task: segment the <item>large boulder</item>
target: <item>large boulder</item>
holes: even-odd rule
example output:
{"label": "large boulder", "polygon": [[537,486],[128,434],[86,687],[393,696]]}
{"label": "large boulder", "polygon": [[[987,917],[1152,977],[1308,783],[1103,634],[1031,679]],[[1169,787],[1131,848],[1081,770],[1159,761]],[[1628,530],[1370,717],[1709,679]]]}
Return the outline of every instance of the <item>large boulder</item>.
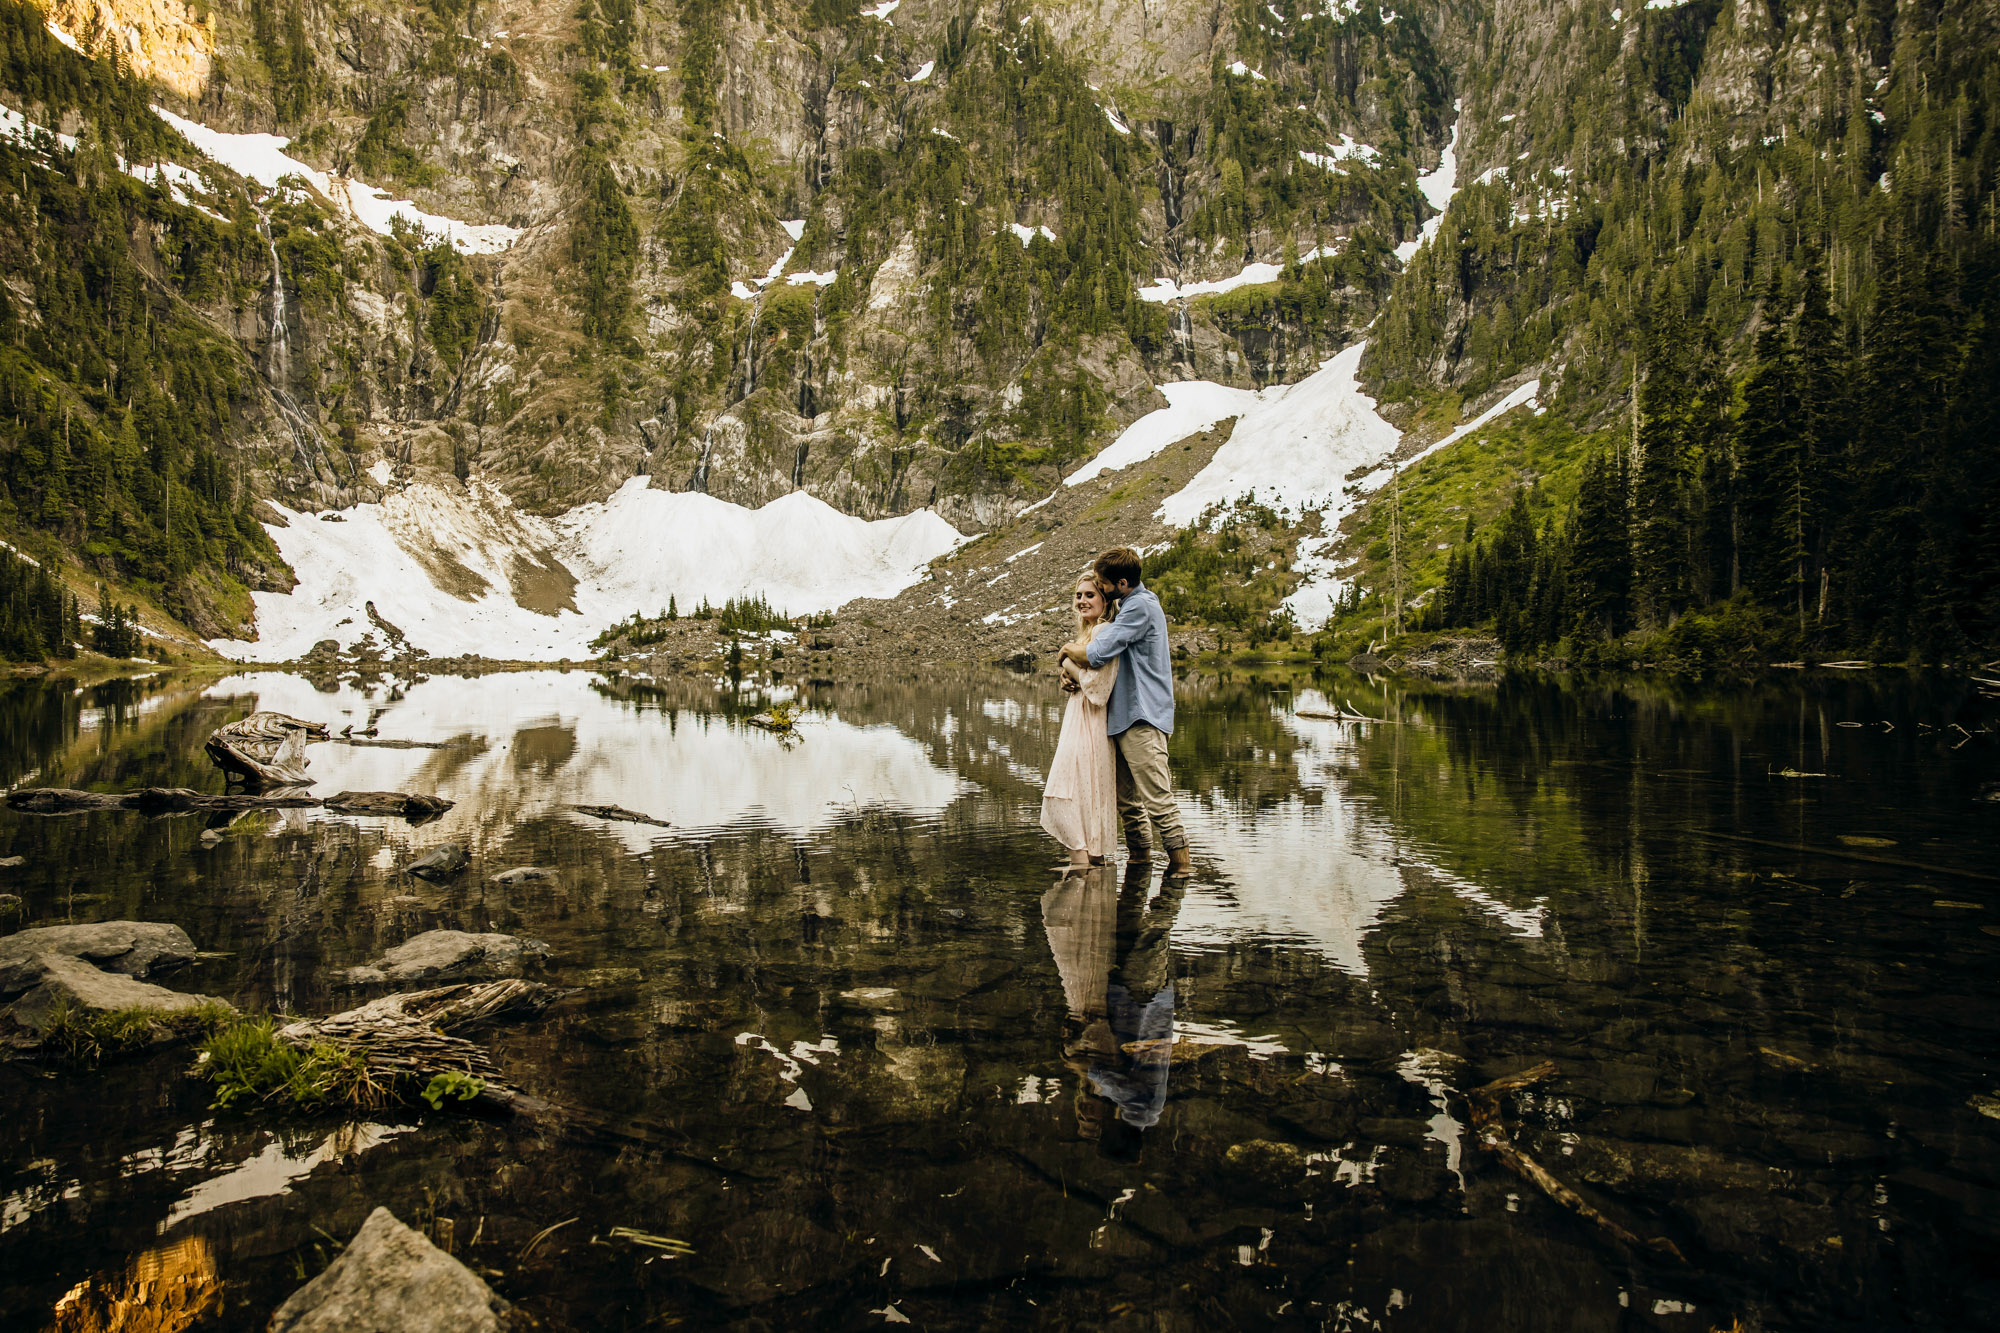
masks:
{"label": "large boulder", "polygon": [[188,935],[179,926],[150,922],[112,921],[31,928],[0,939],[0,997],[15,995],[39,983],[42,969],[36,960],[47,953],[85,960],[98,968],[136,978],[190,962],[198,955]]}
{"label": "large boulder", "polygon": [[498,1333],[511,1306],[468,1268],[399,1221],[384,1207],[375,1208],[337,1260],[324,1272],[293,1294],[271,1317],[269,1333],[445,1333]]}
{"label": "large boulder", "polygon": [[76,957],[58,953],[42,953],[27,964],[35,969],[36,983],[5,1009],[0,1009],[0,1017],[38,1037],[45,1035],[53,1016],[60,1012],[103,1014],[119,1011],[153,1013],[164,1019],[174,1014],[207,1006],[230,1007],[213,997],[172,991],[116,973],[105,972]]}
{"label": "large boulder", "polygon": [[550,954],[550,947],[540,941],[496,933],[473,933],[442,929],[421,933],[367,964],[350,970],[346,977],[351,984],[399,983],[518,976],[528,966],[540,966]]}

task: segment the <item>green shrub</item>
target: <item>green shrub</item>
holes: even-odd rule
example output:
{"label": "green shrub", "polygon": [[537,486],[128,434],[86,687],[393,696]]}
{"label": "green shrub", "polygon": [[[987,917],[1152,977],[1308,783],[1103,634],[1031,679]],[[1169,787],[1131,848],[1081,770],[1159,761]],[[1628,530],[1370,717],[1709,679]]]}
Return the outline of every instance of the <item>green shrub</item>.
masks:
{"label": "green shrub", "polygon": [[375,1109],[388,1102],[396,1091],[395,1082],[368,1068],[364,1052],[318,1040],[299,1048],[279,1038],[273,1019],[259,1018],[216,1030],[201,1047],[196,1074],[216,1084],[215,1108],[228,1109],[247,1102],[273,1103],[304,1111],[331,1109]]}

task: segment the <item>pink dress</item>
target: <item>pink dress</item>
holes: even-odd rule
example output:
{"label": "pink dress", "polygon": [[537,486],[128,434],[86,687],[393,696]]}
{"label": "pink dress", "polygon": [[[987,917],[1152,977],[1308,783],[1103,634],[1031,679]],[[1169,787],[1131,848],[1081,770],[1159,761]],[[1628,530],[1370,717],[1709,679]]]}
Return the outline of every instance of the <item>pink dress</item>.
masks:
{"label": "pink dress", "polygon": [[1081,849],[1093,857],[1108,857],[1118,841],[1114,752],[1107,731],[1106,710],[1119,665],[1117,658],[1104,667],[1080,672],[1080,690],[1069,695],[1056,750],[1047,779],[1041,811],[1041,827],[1071,852]]}

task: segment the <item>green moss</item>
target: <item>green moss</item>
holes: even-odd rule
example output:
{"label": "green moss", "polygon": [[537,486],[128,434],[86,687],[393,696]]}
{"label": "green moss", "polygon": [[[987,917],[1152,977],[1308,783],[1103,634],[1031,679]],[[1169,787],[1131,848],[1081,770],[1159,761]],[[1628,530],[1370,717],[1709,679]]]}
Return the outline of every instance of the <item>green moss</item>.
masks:
{"label": "green moss", "polygon": [[66,1062],[86,1065],[147,1050],[160,1045],[216,1031],[235,1017],[228,1005],[213,1003],[171,1012],[142,1008],[93,1011],[59,1001],[52,1009],[42,1032],[45,1047]]}

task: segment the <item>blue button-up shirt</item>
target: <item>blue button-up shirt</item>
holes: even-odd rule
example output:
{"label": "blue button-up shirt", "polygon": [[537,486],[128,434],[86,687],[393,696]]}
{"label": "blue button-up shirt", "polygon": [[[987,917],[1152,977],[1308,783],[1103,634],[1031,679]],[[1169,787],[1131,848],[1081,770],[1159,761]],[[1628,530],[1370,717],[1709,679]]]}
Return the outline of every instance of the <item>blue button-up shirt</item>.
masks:
{"label": "blue button-up shirt", "polygon": [[1160,601],[1141,583],[1122,600],[1116,619],[1099,629],[1087,648],[1086,655],[1093,669],[1122,656],[1108,706],[1107,730],[1114,738],[1140,721],[1171,735],[1174,725],[1174,688],[1167,623]]}

